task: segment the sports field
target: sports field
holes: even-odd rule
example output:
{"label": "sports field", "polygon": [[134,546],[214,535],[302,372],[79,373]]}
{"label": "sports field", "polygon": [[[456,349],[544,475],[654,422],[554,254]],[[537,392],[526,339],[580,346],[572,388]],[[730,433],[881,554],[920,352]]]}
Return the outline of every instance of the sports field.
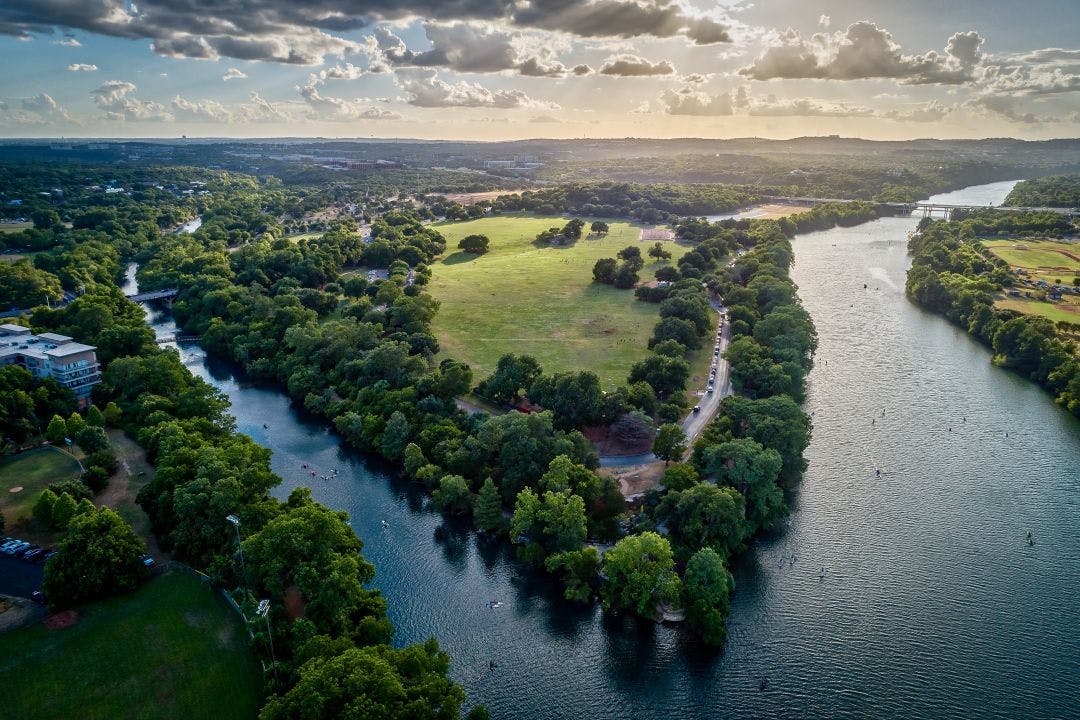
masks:
{"label": "sports field", "polygon": [[[499,357],[508,352],[534,355],[546,371],[592,370],[607,389],[623,384],[633,363],[646,356],[648,340],[658,319],[658,305],[636,301],[632,290],[622,290],[592,282],[592,268],[597,259],[611,257],[628,245],[640,246],[643,256],[652,243],[639,240],[640,226],[613,220],[606,236],[586,235],[571,246],[557,247],[533,245],[536,235],[549,227],[562,227],[569,218],[514,215],[433,225],[448,239],[446,257],[434,262],[430,293],[442,302],[433,326],[442,348],[441,357],[454,357],[470,364],[478,381],[492,372]],[[476,257],[457,250],[458,240],[469,234],[485,234],[491,241],[489,253]],[[709,353],[702,351],[692,362],[696,374],[707,371]],[[688,250],[687,246],[666,242],[674,261]],[[649,262],[640,273],[642,281],[652,280],[657,264]],[[592,218],[584,218],[587,229]]]}
{"label": "sports field", "polygon": [[1035,239],[1031,240],[983,240],[982,245],[1015,268],[1023,268],[1031,277],[1053,283],[1060,280],[1066,284],[1072,284],[1073,277],[1080,276],[1080,243],[1068,243],[1056,241]]}
{"label": "sports field", "polygon": [[51,447],[41,447],[0,460],[0,509],[9,527],[29,519],[33,504],[42,490],[49,485],[67,480],[80,478],[81,472],[79,463],[67,452]]}
{"label": "sports field", "polygon": [[1074,302],[1066,301],[1054,303],[1022,298],[1007,297],[994,303],[996,307],[1012,310],[1027,314],[1045,317],[1056,323],[1061,321],[1073,323],[1080,323],[1080,306]]}
{"label": "sports field", "polygon": [[193,576],[178,572],[154,578],[134,594],[116,597],[79,609],[77,621],[71,626],[51,630],[40,624],[0,635],[0,715],[25,720],[181,719],[185,720],[254,719],[262,702],[262,675],[241,620],[212,589]]}

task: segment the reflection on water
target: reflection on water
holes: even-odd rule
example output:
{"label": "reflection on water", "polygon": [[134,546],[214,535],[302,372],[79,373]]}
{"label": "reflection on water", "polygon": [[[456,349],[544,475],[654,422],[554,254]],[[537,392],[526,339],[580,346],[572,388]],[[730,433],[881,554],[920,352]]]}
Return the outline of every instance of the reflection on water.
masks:
{"label": "reflection on water", "polygon": [[[719,653],[672,628],[565,602],[550,582],[518,567],[506,547],[429,511],[426,497],[386,465],[343,448],[326,426],[301,413],[276,390],[240,382],[227,365],[209,361],[195,345],[179,348],[188,367],[230,395],[239,428],[274,451],[273,466],[285,481],[275,494],[284,497],[296,485],[310,484],[317,500],[347,511],[378,572],[375,584],[387,596],[399,644],[436,636],[453,657],[453,676],[497,718],[997,717],[1058,718],[1077,715],[1075,689],[1080,686],[1079,612],[1074,595],[1080,584],[1080,540],[1076,532],[1080,490],[1080,425],[1033,385],[990,365],[987,352],[958,329],[908,303],[903,294],[907,235],[916,219],[887,218],[869,224],[797,237],[794,277],[821,336],[817,364],[810,376],[807,405],[815,424],[806,477],[791,501],[792,513],[781,533],[760,542],[734,569],[737,585],[726,648]],[[996,183],[934,199],[979,204],[1001,201],[1012,183]],[[322,474],[338,469],[332,480],[311,479],[304,462]],[[160,315],[154,320],[159,336],[174,330]],[[1022,542],[1030,529],[1037,544]]]}

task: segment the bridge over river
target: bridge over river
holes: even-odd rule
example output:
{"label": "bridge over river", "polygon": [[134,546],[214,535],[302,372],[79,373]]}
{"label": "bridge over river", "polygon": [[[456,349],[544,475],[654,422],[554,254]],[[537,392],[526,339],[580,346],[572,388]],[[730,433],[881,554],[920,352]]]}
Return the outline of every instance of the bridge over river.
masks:
{"label": "bridge over river", "polygon": [[167,288],[158,290],[135,293],[126,295],[127,298],[135,302],[143,302],[157,300],[172,300],[178,295],[178,288]]}
{"label": "bridge over river", "polygon": [[[876,203],[880,207],[889,208],[896,216],[906,216],[920,211],[924,217],[931,217],[938,213],[948,218],[954,210],[971,211],[990,209],[1008,212],[1047,212],[1061,214],[1069,218],[1080,217],[1080,208],[1044,207],[987,206],[958,204],[952,204],[928,201],[911,203]],[[809,207],[825,204],[861,202],[853,199],[771,196],[761,196],[761,200],[781,204]]]}

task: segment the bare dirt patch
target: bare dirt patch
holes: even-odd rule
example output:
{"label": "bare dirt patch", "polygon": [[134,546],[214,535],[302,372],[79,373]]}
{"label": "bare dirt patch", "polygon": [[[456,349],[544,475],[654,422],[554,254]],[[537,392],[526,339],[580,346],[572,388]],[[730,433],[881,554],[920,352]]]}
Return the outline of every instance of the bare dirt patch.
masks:
{"label": "bare dirt patch", "polygon": [[646,464],[605,468],[599,468],[596,472],[602,476],[615,478],[619,483],[624,497],[629,497],[643,493],[658,486],[665,470],[665,463],[660,462]]}
{"label": "bare dirt patch", "polygon": [[78,622],[79,616],[77,612],[73,610],[67,610],[49,616],[43,622],[46,628],[53,630],[60,630],[72,626]]}
{"label": "bare dirt patch", "polygon": [[463,205],[467,205],[489,201],[502,196],[518,194],[524,191],[520,189],[514,190],[502,190],[468,193],[457,193],[441,194],[445,199]]}

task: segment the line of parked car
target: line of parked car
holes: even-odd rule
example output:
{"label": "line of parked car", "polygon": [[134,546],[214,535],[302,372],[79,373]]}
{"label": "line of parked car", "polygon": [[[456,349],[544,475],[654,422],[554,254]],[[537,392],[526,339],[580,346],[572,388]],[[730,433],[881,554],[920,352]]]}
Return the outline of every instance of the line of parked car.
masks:
{"label": "line of parked car", "polygon": [[37,562],[46,560],[56,553],[50,548],[44,548],[32,543],[14,538],[6,537],[0,544],[0,552],[8,556],[13,557],[20,558],[28,562]]}

